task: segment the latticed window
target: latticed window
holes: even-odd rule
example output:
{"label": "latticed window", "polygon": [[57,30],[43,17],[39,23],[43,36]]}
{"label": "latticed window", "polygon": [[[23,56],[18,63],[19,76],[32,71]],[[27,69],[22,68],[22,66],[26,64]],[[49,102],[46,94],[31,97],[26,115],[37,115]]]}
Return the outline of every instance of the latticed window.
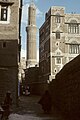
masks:
{"label": "latticed window", "polygon": [[68,32],[74,34],[78,34],[79,32],[79,25],[76,20],[72,20],[68,26]]}
{"label": "latticed window", "polygon": [[72,54],[79,54],[79,45],[75,44],[71,44],[69,47],[69,53]]}
{"label": "latticed window", "polygon": [[68,29],[69,33],[74,33],[78,34],[79,32],[79,25],[77,24],[69,24],[69,25]]}

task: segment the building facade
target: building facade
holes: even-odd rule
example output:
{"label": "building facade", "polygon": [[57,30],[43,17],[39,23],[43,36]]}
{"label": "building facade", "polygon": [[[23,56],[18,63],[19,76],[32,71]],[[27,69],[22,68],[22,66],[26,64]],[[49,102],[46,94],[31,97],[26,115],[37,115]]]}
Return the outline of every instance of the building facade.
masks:
{"label": "building facade", "polygon": [[0,0],[0,102],[2,102],[7,91],[11,91],[13,100],[14,105],[15,104],[17,103],[18,93],[18,65],[20,58],[19,60],[20,56],[19,56],[20,54],[20,45],[21,47],[20,42],[21,44],[20,39],[21,41],[20,31],[21,15],[21,11],[22,1],[18,0],[17,1],[13,0]]}
{"label": "building facade", "polygon": [[43,81],[41,82],[48,82],[48,83],[54,79],[55,79],[55,75],[61,70],[64,65],[73,59],[78,55],[79,55],[80,51],[80,14],[76,14],[72,13],[68,14],[69,13],[65,13],[65,8],[63,7],[56,6],[52,6],[49,10],[45,15],[45,21],[41,27],[40,26],[39,33],[39,62],[40,72],[39,79]]}

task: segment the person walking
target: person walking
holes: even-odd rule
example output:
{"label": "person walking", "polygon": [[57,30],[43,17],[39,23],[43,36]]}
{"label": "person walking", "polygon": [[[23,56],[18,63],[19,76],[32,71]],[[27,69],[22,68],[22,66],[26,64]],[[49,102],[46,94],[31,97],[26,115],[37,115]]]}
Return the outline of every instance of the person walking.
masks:
{"label": "person walking", "polygon": [[42,109],[43,109],[45,113],[50,113],[52,107],[52,103],[51,96],[48,90],[47,89],[41,98],[38,103],[42,105]]}
{"label": "person walking", "polygon": [[9,91],[7,91],[6,96],[2,105],[2,107],[4,111],[1,117],[2,120],[4,116],[5,117],[6,117],[7,120],[9,115],[10,115],[10,111],[12,110],[10,110],[12,103],[11,92]]}

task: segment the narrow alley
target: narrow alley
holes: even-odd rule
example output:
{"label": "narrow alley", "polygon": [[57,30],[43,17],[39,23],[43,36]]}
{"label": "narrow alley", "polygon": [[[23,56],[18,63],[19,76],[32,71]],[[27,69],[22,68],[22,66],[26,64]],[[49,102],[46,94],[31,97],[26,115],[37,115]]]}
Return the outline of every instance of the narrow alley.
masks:
{"label": "narrow alley", "polygon": [[61,119],[55,115],[51,114],[45,114],[42,109],[40,105],[39,106],[38,102],[40,98],[40,96],[21,96],[19,101],[19,105],[16,110],[16,111],[12,113],[9,117],[9,120],[63,120]]}

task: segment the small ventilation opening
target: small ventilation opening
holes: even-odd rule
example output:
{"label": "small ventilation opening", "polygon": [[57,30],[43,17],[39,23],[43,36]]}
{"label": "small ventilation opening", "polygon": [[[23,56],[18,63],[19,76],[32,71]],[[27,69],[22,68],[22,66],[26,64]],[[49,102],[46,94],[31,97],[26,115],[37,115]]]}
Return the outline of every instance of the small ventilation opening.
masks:
{"label": "small ventilation opening", "polygon": [[6,42],[3,42],[3,48],[7,47],[6,46]]}

